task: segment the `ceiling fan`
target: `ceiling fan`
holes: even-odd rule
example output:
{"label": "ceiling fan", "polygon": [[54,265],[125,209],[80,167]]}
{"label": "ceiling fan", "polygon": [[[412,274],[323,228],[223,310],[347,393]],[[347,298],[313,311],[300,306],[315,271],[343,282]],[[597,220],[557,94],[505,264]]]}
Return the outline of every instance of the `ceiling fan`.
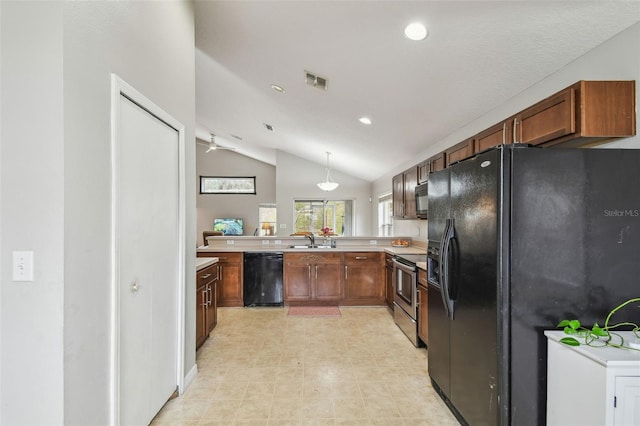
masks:
{"label": "ceiling fan", "polygon": [[211,137],[211,141],[205,146],[208,146],[206,153],[208,153],[215,150],[234,150],[237,148],[231,147],[226,147],[219,145],[215,142],[215,135],[214,133],[210,133]]}

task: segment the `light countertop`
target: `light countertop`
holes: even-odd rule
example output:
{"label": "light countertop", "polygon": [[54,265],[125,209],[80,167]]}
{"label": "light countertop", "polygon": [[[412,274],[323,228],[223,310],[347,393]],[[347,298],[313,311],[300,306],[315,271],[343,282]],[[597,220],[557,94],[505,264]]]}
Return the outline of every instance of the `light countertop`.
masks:
{"label": "light countertop", "polygon": [[202,246],[197,249],[197,253],[220,252],[305,252],[311,251],[314,252],[385,252],[393,255],[400,254],[426,254],[426,248],[419,246],[397,247],[388,246],[366,245],[353,245],[339,246],[335,248],[288,248],[287,246],[261,245],[245,245],[243,246]]}
{"label": "light countertop", "polygon": [[207,257],[203,258],[196,258],[196,271],[199,271],[205,268],[218,262],[220,260],[216,257]]}

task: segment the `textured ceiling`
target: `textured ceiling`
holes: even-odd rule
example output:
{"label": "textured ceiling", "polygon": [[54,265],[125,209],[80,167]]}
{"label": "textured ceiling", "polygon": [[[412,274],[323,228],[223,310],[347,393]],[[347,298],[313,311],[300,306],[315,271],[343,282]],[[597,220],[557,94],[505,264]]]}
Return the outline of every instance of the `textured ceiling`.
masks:
{"label": "textured ceiling", "polygon": [[[640,20],[640,3],[636,1],[596,1],[333,1],[196,1],[196,91],[197,137],[208,141],[210,131],[216,133],[219,144],[236,147],[238,152],[275,165],[275,150],[282,150],[320,164],[326,161],[325,151],[332,151],[331,168],[371,181],[398,165],[408,162],[427,147],[479,117]],[[430,36],[422,42],[412,42],[403,36],[404,25],[417,20],[427,24]],[[304,84],[305,69],[328,79],[328,91],[322,91]],[[372,126],[364,126],[356,120],[364,115],[372,118]],[[283,95],[271,89],[271,84],[281,85],[286,91]],[[274,126],[275,132],[266,131],[264,123]],[[243,137],[241,142],[230,135]]]}

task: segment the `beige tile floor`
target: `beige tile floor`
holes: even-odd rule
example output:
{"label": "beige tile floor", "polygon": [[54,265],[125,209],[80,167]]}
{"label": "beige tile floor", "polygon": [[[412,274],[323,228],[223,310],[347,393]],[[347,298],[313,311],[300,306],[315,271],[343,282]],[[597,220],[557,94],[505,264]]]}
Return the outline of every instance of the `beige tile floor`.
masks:
{"label": "beige tile floor", "polygon": [[390,311],[383,307],[341,308],[341,317],[289,317],[286,308],[219,308],[218,326],[197,353],[198,375],[183,395],[167,403],[152,424],[157,425],[450,425],[459,424],[432,388],[427,374],[427,354],[425,349],[416,349],[394,323]]}

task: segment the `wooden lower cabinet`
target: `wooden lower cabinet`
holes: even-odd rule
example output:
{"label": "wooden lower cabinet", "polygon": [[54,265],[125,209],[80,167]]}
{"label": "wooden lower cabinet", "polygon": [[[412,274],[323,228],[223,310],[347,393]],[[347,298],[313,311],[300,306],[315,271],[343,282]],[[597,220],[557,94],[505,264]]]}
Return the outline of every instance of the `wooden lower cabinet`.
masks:
{"label": "wooden lower cabinet", "polygon": [[320,304],[336,304],[344,298],[344,286],[342,280],[342,253],[334,253],[301,252],[299,253],[284,253],[284,303],[293,304],[300,302]]}
{"label": "wooden lower cabinet", "polygon": [[243,299],[243,252],[234,253],[226,252],[200,252],[197,257],[216,257],[219,259],[218,266],[217,301],[219,307],[240,307],[244,306]]}
{"label": "wooden lower cabinet", "polygon": [[426,271],[422,269],[418,269],[418,336],[428,348],[428,292]]}
{"label": "wooden lower cabinet", "polygon": [[197,272],[196,277],[197,282],[196,287],[196,349],[204,343],[217,323],[217,303],[216,286],[218,278],[218,265],[214,264],[203,269]]}
{"label": "wooden lower cabinet", "polygon": [[392,309],[394,308],[394,297],[395,293],[394,280],[394,274],[393,255],[389,254],[385,254],[385,297],[387,305]]}
{"label": "wooden lower cabinet", "polygon": [[383,305],[385,302],[385,287],[380,284],[384,282],[383,268],[384,262],[384,253],[378,252],[352,252],[344,254],[345,303],[351,305]]}

